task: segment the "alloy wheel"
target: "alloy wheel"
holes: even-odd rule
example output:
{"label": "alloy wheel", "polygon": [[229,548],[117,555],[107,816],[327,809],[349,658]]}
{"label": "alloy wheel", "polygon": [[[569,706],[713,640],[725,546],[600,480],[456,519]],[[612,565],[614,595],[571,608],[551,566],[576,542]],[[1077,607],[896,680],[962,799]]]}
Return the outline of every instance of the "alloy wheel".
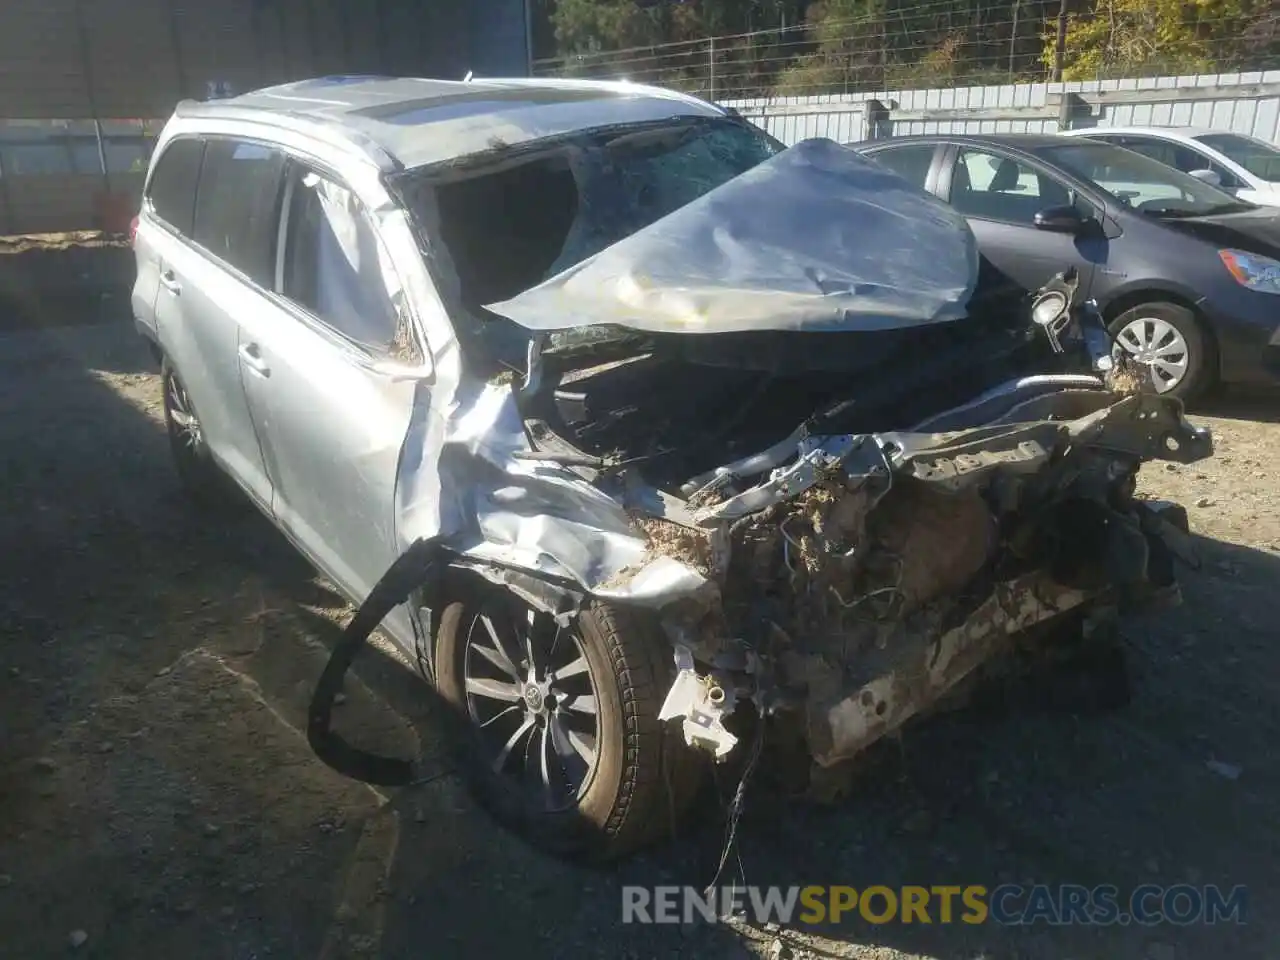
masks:
{"label": "alloy wheel", "polygon": [[167,386],[169,406],[168,414],[173,426],[174,432],[187,452],[194,453],[199,450],[203,441],[200,422],[195,415],[188,395],[180,380],[174,375],[170,375]]}
{"label": "alloy wheel", "polygon": [[584,648],[575,630],[559,626],[551,616],[529,610],[522,615],[485,609],[475,615],[467,633],[464,661],[464,687],[470,720],[479,729],[491,770],[523,791],[542,811],[555,812],[573,808],[587,791],[598,763],[599,699]]}

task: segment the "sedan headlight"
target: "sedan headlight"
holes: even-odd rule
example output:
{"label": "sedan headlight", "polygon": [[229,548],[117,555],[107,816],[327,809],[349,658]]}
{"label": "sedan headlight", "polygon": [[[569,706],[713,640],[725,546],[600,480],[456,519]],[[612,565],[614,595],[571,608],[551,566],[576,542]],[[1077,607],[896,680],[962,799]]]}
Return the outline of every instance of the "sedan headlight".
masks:
{"label": "sedan headlight", "polygon": [[1280,261],[1241,250],[1231,249],[1219,250],[1219,255],[1226,268],[1240,284],[1250,289],[1265,293],[1280,294]]}

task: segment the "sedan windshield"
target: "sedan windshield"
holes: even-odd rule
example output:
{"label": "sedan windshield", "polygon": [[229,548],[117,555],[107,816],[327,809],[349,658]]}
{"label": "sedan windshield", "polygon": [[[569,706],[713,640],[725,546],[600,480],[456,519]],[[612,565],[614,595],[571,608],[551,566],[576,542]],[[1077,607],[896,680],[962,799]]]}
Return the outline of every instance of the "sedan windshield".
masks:
{"label": "sedan windshield", "polygon": [[1044,158],[1083,179],[1092,182],[1127,206],[1155,217],[1186,217],[1251,209],[1252,205],[1238,201],[1226,192],[1139,153],[1108,144],[1072,142],[1039,150]]}
{"label": "sedan windshield", "polygon": [[1230,133],[1215,133],[1196,136],[1196,140],[1217,151],[1248,171],[1252,175],[1267,182],[1280,183],[1280,149],[1272,145],[1251,137]]}

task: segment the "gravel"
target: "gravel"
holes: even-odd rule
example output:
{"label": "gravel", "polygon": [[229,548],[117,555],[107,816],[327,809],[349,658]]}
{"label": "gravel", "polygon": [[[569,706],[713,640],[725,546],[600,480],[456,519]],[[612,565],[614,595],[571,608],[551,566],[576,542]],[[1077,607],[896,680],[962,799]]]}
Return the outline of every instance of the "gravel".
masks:
{"label": "gravel", "polygon": [[[619,924],[622,884],[708,883],[723,835],[714,795],[681,841],[601,872],[547,860],[495,827],[451,776],[401,791],[375,790],[337,775],[313,758],[304,735],[308,697],[348,607],[255,515],[208,524],[180,498],[166,451],[155,366],[125,324],[55,325],[0,336],[0,439],[6,486],[0,513],[0,575],[0,628],[9,669],[0,681],[4,731],[0,738],[0,866],[21,880],[0,885],[0,954],[25,958],[57,957],[92,940],[92,956],[271,957],[659,957],[1017,958],[1275,957],[1280,867],[1280,646],[1274,639],[1280,616],[1280,439],[1275,400],[1218,401],[1196,418],[1214,428],[1222,457],[1189,469],[1145,471],[1143,493],[1217,508],[1191,514],[1204,566],[1182,574],[1185,606],[1144,616],[1126,627],[1136,689],[1126,710],[1076,715],[1024,707],[994,719],[954,713],[918,725],[859,769],[851,798],[828,810],[794,804],[757,777],[739,833],[742,867],[750,884],[987,884],[1010,878],[1043,883],[1179,883],[1187,876],[1250,887],[1250,924],[1160,929],[869,924],[854,916],[820,927],[768,932],[741,924],[628,928]],[[416,684],[398,661],[374,649],[361,657],[338,723],[345,738],[390,755],[435,757],[444,749]]]}

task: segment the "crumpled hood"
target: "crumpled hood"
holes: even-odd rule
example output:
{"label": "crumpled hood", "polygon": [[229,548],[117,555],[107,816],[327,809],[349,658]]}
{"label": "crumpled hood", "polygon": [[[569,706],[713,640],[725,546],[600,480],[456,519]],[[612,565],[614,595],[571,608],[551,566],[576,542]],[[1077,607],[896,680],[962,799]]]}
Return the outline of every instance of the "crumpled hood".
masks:
{"label": "crumpled hood", "polygon": [[960,319],[976,284],[979,259],[975,240],[963,218],[941,202],[855,152],[823,138],[800,143],[530,290],[486,308],[534,331],[609,324],[655,333],[712,333],[763,330],[883,330]]}

